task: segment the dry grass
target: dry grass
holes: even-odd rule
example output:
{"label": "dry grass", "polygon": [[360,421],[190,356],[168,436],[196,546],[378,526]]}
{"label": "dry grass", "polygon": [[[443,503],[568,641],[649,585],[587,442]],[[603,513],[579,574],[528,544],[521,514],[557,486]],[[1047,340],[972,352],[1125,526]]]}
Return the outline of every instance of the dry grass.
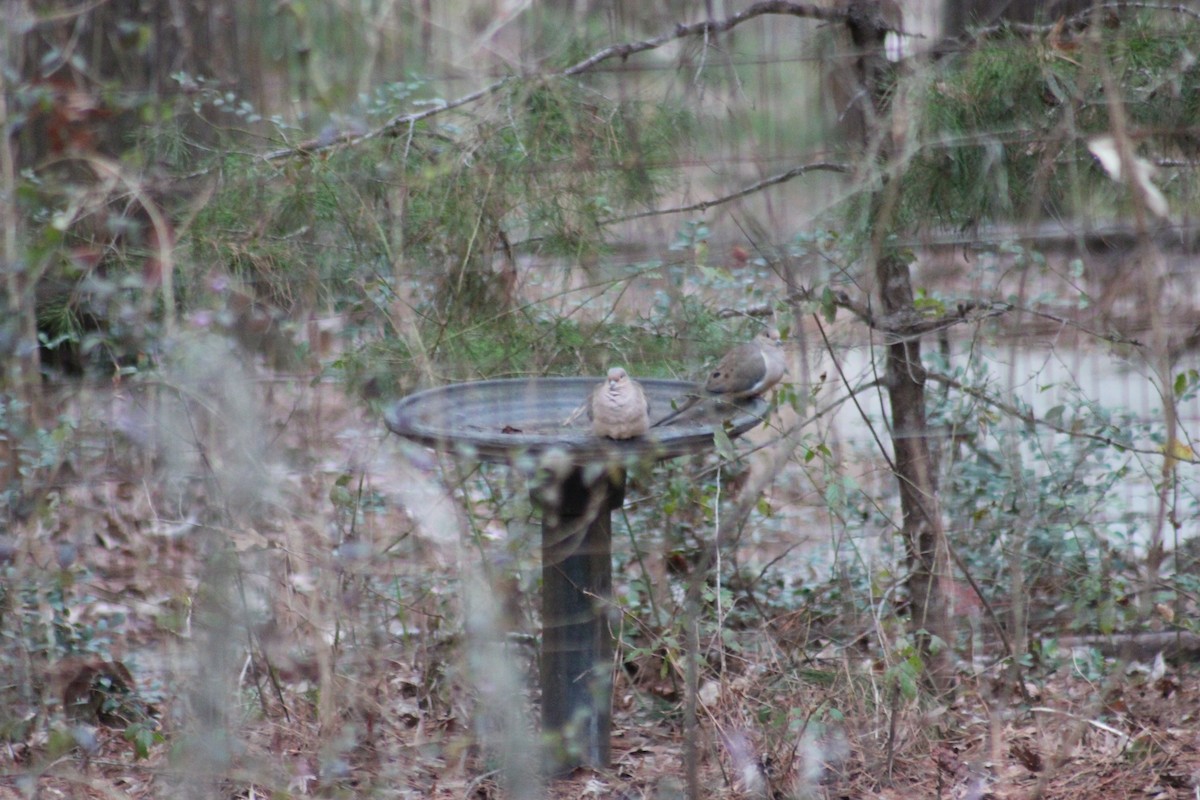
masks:
{"label": "dry grass", "polygon": [[[423,451],[410,451],[332,385],[277,377],[237,363],[211,340],[199,340],[153,385],[73,392],[63,410],[82,420],[77,451],[63,453],[49,498],[13,530],[15,551],[5,568],[8,607],[4,652],[9,679],[2,797],[525,797],[539,794],[534,774],[537,628],[535,518],[502,470],[462,474]],[[828,614],[834,581],[815,585],[808,607],[774,603],[767,591],[756,614],[730,615],[716,628],[714,607],[702,610],[697,749],[704,797],[970,797],[1191,796],[1200,764],[1195,734],[1200,682],[1191,666],[1125,672],[1087,651],[1047,658],[1027,674],[1032,710],[1002,664],[963,670],[958,696],[948,707],[902,693],[900,631],[888,616]],[[677,603],[688,568],[645,542],[643,556],[662,592],[666,621],[657,623],[638,608],[622,608],[626,640],[647,648],[622,651],[614,697],[613,767],[551,783],[553,797],[680,797],[684,791],[684,661],[679,626],[692,621]],[[64,709],[63,698],[80,700],[79,683],[114,674],[110,661],[126,666],[133,687],[112,710]],[[162,736],[140,759],[121,730],[145,713]]]}

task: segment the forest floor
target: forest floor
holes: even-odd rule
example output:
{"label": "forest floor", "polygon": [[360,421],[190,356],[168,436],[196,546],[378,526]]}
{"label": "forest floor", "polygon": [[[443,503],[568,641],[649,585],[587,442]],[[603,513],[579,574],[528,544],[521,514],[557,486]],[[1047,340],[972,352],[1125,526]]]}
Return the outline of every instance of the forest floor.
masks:
{"label": "forest floor", "polygon": [[[536,550],[512,532],[535,530],[526,512],[495,499],[514,489],[501,483],[492,495],[450,481],[433,456],[401,447],[374,416],[344,398],[338,386],[214,368],[173,385],[70,393],[59,411],[80,420],[80,446],[60,455],[34,512],[13,527],[5,573],[5,745],[0,751],[0,798],[305,797],[485,798],[510,796],[484,743],[461,596],[481,554],[515,673],[524,687],[514,719],[536,719]],[[1049,653],[1017,674],[993,652],[962,671],[952,701],[940,703],[903,691],[886,643],[895,641],[895,621],[816,621],[800,606],[770,608],[754,622],[705,640],[694,748],[700,797],[965,798],[1195,797],[1200,788],[1200,674],[1194,662],[1105,658],[1093,649]],[[622,648],[615,686],[612,767],[581,771],[546,785],[545,797],[682,798],[688,794],[682,657],[662,635]],[[459,503],[460,512],[417,507],[424,492]],[[471,533],[436,526],[437,519],[461,523],[463,507],[472,511]],[[179,405],[186,388],[205,403]],[[518,728],[498,733],[536,742]]]}

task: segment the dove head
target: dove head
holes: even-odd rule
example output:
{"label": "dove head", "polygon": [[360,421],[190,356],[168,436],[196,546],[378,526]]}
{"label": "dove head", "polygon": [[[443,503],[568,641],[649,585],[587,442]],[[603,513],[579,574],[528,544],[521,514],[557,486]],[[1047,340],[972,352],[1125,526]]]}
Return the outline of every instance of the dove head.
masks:
{"label": "dove head", "polygon": [[777,329],[773,327],[769,327],[758,334],[758,338],[762,344],[777,347],[781,347],[782,343],[780,335]]}
{"label": "dove head", "polygon": [[614,389],[627,379],[627,373],[623,368],[619,367],[610,368],[607,374],[607,380],[610,388]]}

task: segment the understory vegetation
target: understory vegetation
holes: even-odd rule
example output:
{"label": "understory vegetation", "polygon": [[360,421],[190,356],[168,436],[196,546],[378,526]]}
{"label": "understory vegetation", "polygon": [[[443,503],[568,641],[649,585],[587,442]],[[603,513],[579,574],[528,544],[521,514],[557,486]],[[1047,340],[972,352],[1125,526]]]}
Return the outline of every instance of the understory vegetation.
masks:
{"label": "understory vegetation", "polygon": [[[901,32],[877,3],[750,8],[704,25],[704,3],[667,3],[676,19],[625,2],[609,15],[546,2],[504,18],[482,3],[381,2],[350,10],[300,3],[193,4],[175,12],[114,1],[53,12],[15,3],[4,36],[0,329],[0,797],[610,797],[1188,796],[1195,795],[1200,593],[1196,177],[1200,115],[1200,12],[1148,5],[973,27],[894,62],[884,44]],[[636,377],[703,381],[709,364],[768,325],[781,330],[790,368],[761,426],[691,455],[631,466],[613,522],[613,595],[600,601],[614,637],[612,765],[554,779],[539,770],[540,524],[537,471],[429,449],[387,433],[385,412],[418,390],[476,380],[596,376],[619,364]]]}

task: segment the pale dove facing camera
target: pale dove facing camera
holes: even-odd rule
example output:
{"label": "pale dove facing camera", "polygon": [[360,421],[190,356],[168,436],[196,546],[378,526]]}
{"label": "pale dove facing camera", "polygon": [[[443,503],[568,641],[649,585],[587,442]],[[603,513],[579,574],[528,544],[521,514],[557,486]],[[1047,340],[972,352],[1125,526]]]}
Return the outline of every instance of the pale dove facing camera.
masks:
{"label": "pale dove facing camera", "polygon": [[760,333],[751,341],[737,346],[728,352],[709,373],[704,388],[705,394],[689,396],[679,408],[653,425],[658,426],[667,423],[705,399],[730,401],[756,397],[766,392],[778,383],[786,372],[786,364],[778,332],[772,328]]}
{"label": "pale dove facing camera", "polygon": [[596,387],[591,396],[588,412],[594,435],[616,439],[630,439],[645,434],[649,428],[648,407],[642,387],[635,381],[631,379],[623,368],[615,367],[608,371],[607,379]]}

